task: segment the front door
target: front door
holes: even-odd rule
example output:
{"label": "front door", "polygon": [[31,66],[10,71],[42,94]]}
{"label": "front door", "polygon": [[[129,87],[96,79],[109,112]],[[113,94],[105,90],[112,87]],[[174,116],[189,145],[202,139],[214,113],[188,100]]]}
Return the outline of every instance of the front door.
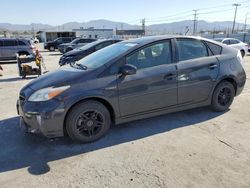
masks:
{"label": "front door", "polygon": [[122,117],[127,116],[133,115],[138,113],[142,113],[149,112],[153,110],[157,110],[163,109],[167,107],[172,106],[177,104],[177,83],[176,79],[177,73],[176,65],[172,63],[172,51],[170,39],[163,42],[151,44],[132,53],[126,57],[126,63],[131,64],[137,67],[137,73],[134,75],[129,75],[124,78],[122,78],[118,81],[119,97],[119,102],[120,110]]}

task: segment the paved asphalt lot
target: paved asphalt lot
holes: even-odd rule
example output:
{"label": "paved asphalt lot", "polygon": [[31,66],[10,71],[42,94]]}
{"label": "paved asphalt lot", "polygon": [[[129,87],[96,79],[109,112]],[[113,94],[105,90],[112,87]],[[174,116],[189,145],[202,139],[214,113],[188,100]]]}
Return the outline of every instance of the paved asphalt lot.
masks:
{"label": "paved asphalt lot", "polygon": [[[16,64],[3,65],[5,75],[0,80],[0,187],[99,187],[186,187],[190,188],[211,187],[227,187],[234,188],[241,187],[250,188],[250,182],[250,84],[249,80],[250,68],[250,55],[245,60],[245,68],[248,75],[248,79],[243,94],[236,98],[230,110],[224,113],[211,112],[206,108],[195,109],[134,122],[113,127],[103,139],[90,144],[75,144],[67,138],[60,138],[52,140],[40,136],[22,133],[18,126],[18,118],[16,113],[15,104],[20,88],[33,79],[22,80],[18,78]],[[53,70],[57,68],[60,55],[58,52],[48,52],[42,51],[48,69]]]}

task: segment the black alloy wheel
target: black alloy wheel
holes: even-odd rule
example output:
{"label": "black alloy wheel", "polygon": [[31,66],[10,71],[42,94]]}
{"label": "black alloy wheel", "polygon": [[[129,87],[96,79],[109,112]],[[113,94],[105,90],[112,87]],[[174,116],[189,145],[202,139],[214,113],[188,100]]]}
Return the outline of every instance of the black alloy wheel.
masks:
{"label": "black alloy wheel", "polygon": [[97,101],[91,100],[87,101],[84,101],[77,104],[71,109],[67,115],[66,120],[66,130],[69,136],[74,140],[82,143],[91,142],[96,140],[100,138],[109,130],[111,122],[110,114],[107,108],[101,103]]}
{"label": "black alloy wheel", "polygon": [[222,111],[226,111],[229,108],[233,101],[235,96],[235,89],[232,83],[231,83],[227,81],[222,81],[224,82],[219,83],[215,89],[214,91],[212,100],[211,105],[212,110],[220,112]]}
{"label": "black alloy wheel", "polygon": [[104,125],[104,119],[103,114],[95,110],[91,111],[88,111],[84,112],[79,116],[77,122],[76,120],[76,125],[77,129],[79,132],[79,134],[81,134],[87,137],[91,137],[96,135],[100,132]]}

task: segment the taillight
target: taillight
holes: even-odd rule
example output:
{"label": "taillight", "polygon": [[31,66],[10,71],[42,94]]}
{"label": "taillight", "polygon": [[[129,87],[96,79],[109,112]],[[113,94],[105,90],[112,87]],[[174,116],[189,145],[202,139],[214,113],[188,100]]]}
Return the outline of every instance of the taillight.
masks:
{"label": "taillight", "polygon": [[242,55],[240,49],[237,54],[237,58],[238,60],[241,64],[243,67],[243,60]]}

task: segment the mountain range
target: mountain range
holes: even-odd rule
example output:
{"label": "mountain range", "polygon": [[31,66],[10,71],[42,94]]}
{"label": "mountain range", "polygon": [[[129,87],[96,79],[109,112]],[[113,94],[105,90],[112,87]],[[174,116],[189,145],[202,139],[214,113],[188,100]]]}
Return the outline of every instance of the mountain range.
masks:
{"label": "mountain range", "polygon": [[[104,28],[115,29],[141,29],[141,25],[131,25],[127,23],[123,22],[117,22],[106,20],[100,19],[102,20],[94,20],[87,22],[70,22],[60,25],[56,26],[45,24],[37,23],[33,23],[28,25],[16,24],[4,23],[0,23],[0,30],[17,31],[29,31],[34,28],[35,31],[42,30],[70,30],[80,28],[87,28],[92,27],[100,29]],[[188,29],[192,31],[193,25],[193,20],[185,20],[183,21],[174,22],[170,23],[166,23],[147,25],[146,28],[147,31],[157,32],[158,34],[169,33],[179,33],[186,32]],[[208,22],[200,19],[197,23],[198,27],[198,31],[205,30],[203,31],[212,30],[227,30],[232,28],[233,22],[231,21],[226,21]],[[236,23],[236,29],[242,30],[245,24],[240,23]]]}

